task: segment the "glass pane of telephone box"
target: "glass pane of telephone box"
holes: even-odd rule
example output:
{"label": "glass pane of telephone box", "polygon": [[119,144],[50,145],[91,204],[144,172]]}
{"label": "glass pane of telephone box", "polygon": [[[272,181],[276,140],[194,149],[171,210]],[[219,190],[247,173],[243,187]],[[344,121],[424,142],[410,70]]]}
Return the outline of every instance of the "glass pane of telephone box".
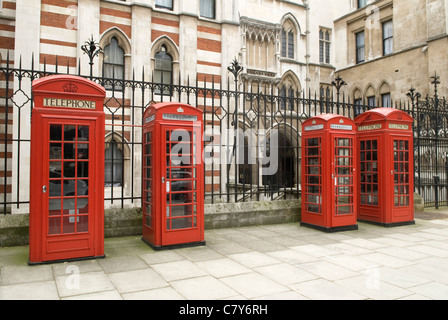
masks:
{"label": "glass pane of telephone box", "polygon": [[377,206],[378,204],[378,144],[377,140],[369,140],[365,141],[360,141],[360,178],[361,176],[360,187],[361,196],[360,200],[362,205],[368,205]]}
{"label": "glass pane of telephone box", "polygon": [[337,215],[348,214],[353,213],[353,147],[353,139],[345,138],[336,138],[335,144],[336,148],[335,152],[336,156],[335,178],[336,190],[336,196],[335,201]]}
{"label": "glass pane of telephone box", "polygon": [[314,213],[321,214],[321,204],[322,206],[321,197],[321,163],[320,138],[310,138],[306,140],[305,151],[305,175],[306,187],[305,191],[306,193],[304,198],[306,211]]}

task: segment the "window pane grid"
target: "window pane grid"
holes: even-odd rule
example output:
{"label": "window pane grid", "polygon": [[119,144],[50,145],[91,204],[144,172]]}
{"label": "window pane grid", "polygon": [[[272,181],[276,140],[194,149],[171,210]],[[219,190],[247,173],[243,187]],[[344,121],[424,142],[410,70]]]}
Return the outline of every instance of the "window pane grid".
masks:
{"label": "window pane grid", "polygon": [[203,17],[211,19],[215,19],[215,0],[200,0],[200,16]]}
{"label": "window pane grid", "polygon": [[404,207],[409,206],[410,193],[409,178],[410,180],[409,163],[409,141],[403,140],[394,140],[394,207]]}
{"label": "window pane grid", "polygon": [[[117,38],[111,37],[110,44],[106,46],[104,50],[103,71],[103,77],[110,79],[124,79],[124,50],[119,46]],[[118,85],[113,86],[113,85],[109,83],[105,83],[104,87],[108,90],[114,89],[115,90],[120,90],[123,88]]]}
{"label": "window pane grid", "polygon": [[286,31],[284,30],[282,30],[281,35],[282,38],[281,43],[281,55],[282,57],[286,57],[287,47],[287,38]]}
{"label": "window pane grid", "polygon": [[166,195],[166,230],[188,229],[197,227],[197,200],[198,181],[197,170],[195,166],[197,162],[197,146],[195,142],[196,133],[189,131],[179,137],[171,131],[166,131]]}
{"label": "window pane grid", "polygon": [[294,31],[292,30],[287,31],[284,29],[282,29],[281,34],[281,56],[287,58],[294,59],[295,57],[294,33]]}
{"label": "window pane grid", "polygon": [[114,140],[109,141],[109,147],[105,151],[105,186],[122,186],[123,182],[123,153],[118,147],[118,143]]}
{"label": "window pane grid", "polygon": [[354,214],[354,188],[353,165],[353,139],[349,138],[335,138],[335,171],[334,173],[336,190],[335,207],[336,215]]}
{"label": "window pane grid", "polygon": [[288,58],[294,59],[294,34],[291,30],[289,33],[288,31]]}
{"label": "window pane grid", "polygon": [[173,8],[173,1],[171,0],[156,0],[156,2],[155,4],[157,8],[161,8],[168,9],[172,10]]}
{"label": "window pane grid", "polygon": [[331,48],[330,31],[321,29],[319,35],[319,55],[320,63],[330,63],[330,52]]}
{"label": "window pane grid", "polygon": [[172,57],[168,54],[165,46],[162,46],[160,51],[155,54],[155,62],[154,77],[155,82],[159,85],[155,90],[156,94],[166,95],[170,96],[172,90],[170,86],[172,85]]}
{"label": "window pane grid", "polygon": [[48,209],[48,235],[55,235],[67,234],[88,232],[88,215],[89,211],[88,204],[89,166],[89,126],[79,125],[70,125],[50,124],[50,131],[49,154],[49,188],[48,192],[49,196]]}
{"label": "window pane grid", "polygon": [[143,208],[144,222],[147,227],[152,228],[152,221],[153,223],[152,214],[152,150],[152,132],[148,132],[144,134],[143,149],[144,147],[143,168],[143,173],[144,177],[143,186],[143,194],[144,192],[143,201]]}
{"label": "window pane grid", "polygon": [[377,140],[366,140],[360,142],[360,173],[361,179],[360,183],[361,205],[367,205],[378,206],[378,144]]}
{"label": "window pane grid", "polygon": [[305,204],[306,211],[311,213],[322,214],[322,181],[321,177],[322,171],[321,146],[321,138],[311,138],[305,140],[305,173],[306,189],[304,190],[305,196]]}
{"label": "window pane grid", "polygon": [[357,63],[364,62],[365,58],[365,44],[364,31],[361,32],[357,33],[356,34],[356,61]]}
{"label": "window pane grid", "polygon": [[388,21],[384,23],[383,24],[383,54],[385,55],[389,54],[393,52],[393,25],[392,21]]}

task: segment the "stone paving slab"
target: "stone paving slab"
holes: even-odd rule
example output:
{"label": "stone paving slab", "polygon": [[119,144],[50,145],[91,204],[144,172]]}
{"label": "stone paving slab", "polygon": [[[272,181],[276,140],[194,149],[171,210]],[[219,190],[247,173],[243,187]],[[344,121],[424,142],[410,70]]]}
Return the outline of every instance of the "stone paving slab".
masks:
{"label": "stone paving slab", "polygon": [[298,223],[211,230],[205,232],[206,246],[162,251],[155,251],[141,241],[141,236],[105,239],[106,258],[102,259],[28,266],[28,247],[0,248],[0,300],[231,300],[360,300],[364,299],[391,300],[448,300],[448,221],[439,214],[436,219],[416,219],[416,225],[387,228],[359,222],[357,230],[329,234],[304,227]]}

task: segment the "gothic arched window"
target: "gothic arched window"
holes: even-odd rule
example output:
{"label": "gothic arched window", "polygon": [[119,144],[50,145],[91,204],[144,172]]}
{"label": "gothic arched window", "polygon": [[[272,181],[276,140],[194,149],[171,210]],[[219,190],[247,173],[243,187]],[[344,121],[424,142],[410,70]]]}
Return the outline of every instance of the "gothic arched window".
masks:
{"label": "gothic arched window", "polygon": [[169,86],[172,85],[173,64],[173,60],[171,56],[167,53],[166,46],[162,45],[159,52],[156,53],[154,59],[155,57],[154,79],[156,83],[162,85],[163,88],[157,89],[154,91],[158,94],[167,95],[171,95],[171,90]]}
{"label": "gothic arched window", "polygon": [[[112,37],[109,44],[104,49],[103,71],[103,75],[105,78],[123,80],[124,78],[124,50],[119,46],[118,41],[116,37]],[[116,86],[114,87],[110,84],[106,84],[105,88],[109,90],[113,88],[113,89],[117,90],[121,90],[121,86]]]}

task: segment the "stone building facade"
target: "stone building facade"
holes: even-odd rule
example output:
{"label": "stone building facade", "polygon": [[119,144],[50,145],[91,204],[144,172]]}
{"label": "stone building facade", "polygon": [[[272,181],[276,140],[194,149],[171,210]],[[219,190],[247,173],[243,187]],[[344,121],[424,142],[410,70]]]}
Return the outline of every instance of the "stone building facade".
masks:
{"label": "stone building facade", "polygon": [[406,94],[412,86],[423,96],[434,94],[430,78],[436,73],[440,78],[439,95],[444,96],[448,93],[448,71],[447,67],[448,41],[447,25],[448,11],[448,2],[443,0],[436,1],[418,0],[411,1],[405,0],[382,0],[373,2],[335,19],[334,24],[335,43],[344,43],[339,47],[335,48],[336,54],[335,66],[339,74],[349,84],[344,92],[354,101],[362,100],[363,104],[370,104],[390,106],[391,101],[406,100]]}
{"label": "stone building facade", "polygon": [[[29,69],[54,69],[56,65],[72,74],[89,75],[89,60],[80,47],[92,37],[103,49],[93,67],[93,75],[127,79],[152,80],[184,84],[196,78],[198,86],[206,86],[210,81],[226,82],[230,75],[227,68],[233,59],[237,59],[244,68],[240,76],[240,90],[267,92],[273,90],[280,95],[299,95],[327,98],[334,93],[332,82],[338,73],[348,85],[341,90],[345,98],[361,104],[390,105],[391,101],[406,99],[405,93],[413,86],[423,95],[431,93],[429,78],[437,71],[441,78],[440,95],[447,94],[448,64],[448,0],[380,0],[376,1],[348,0],[188,0],[0,0],[0,61],[3,68],[7,65]],[[22,198],[27,199],[28,187],[25,183],[17,187],[17,180],[29,177],[29,149],[24,145],[19,159],[12,142],[17,138],[16,126],[21,123],[21,138],[29,138],[29,109],[23,108],[19,120],[18,113],[11,108],[8,119],[3,116],[0,125],[8,143],[0,145],[1,151],[8,159],[7,169],[0,169],[8,180],[7,191],[9,200],[16,201],[14,191],[19,187]],[[118,116],[107,110],[106,149],[111,148],[114,141],[127,141],[131,139],[129,130],[119,134],[112,130],[110,124],[113,119],[130,120],[131,112],[127,108],[125,114]],[[141,178],[129,175],[131,150],[123,143],[118,151],[124,153],[123,176],[119,188],[130,184],[132,178],[137,191]],[[18,89],[18,83],[14,79],[7,87],[5,79],[0,79],[0,97],[12,96]],[[112,110],[114,100],[128,106],[130,97],[125,95],[109,102]],[[24,92],[30,92],[30,82],[19,88]],[[290,129],[300,135],[300,127]],[[288,143],[292,145],[299,143],[297,139]],[[20,166],[20,177],[14,174]],[[0,106],[6,103],[0,98]],[[141,153],[137,147],[133,153]]]}

